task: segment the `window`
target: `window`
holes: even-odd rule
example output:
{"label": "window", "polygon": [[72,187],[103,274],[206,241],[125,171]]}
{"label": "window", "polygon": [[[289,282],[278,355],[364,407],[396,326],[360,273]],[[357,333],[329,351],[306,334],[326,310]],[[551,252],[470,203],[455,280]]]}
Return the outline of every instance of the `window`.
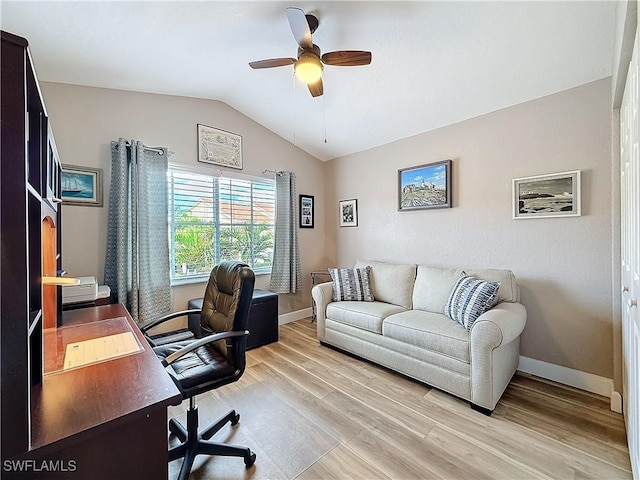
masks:
{"label": "window", "polygon": [[216,177],[170,165],[168,172],[169,236],[171,271],[172,280],[208,276],[213,266],[221,261],[228,260],[242,261],[250,265],[256,273],[271,273],[274,242],[275,206],[275,190],[273,181],[265,179]]}

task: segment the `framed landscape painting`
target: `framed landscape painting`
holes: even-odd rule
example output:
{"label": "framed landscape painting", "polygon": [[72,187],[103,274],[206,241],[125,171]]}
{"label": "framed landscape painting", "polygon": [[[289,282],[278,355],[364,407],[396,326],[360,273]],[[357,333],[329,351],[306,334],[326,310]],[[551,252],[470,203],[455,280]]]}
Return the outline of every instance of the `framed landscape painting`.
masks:
{"label": "framed landscape painting", "polygon": [[452,196],[451,159],[437,162],[398,170],[398,211],[439,208],[450,208],[452,204]]}
{"label": "framed landscape painting", "polygon": [[580,171],[573,171],[514,179],[512,188],[513,196],[513,219],[581,216]]}
{"label": "framed landscape painting", "polygon": [[94,206],[103,207],[103,202],[102,169],[97,168],[83,167],[68,165],[62,165],[61,180],[61,198],[64,205]]}

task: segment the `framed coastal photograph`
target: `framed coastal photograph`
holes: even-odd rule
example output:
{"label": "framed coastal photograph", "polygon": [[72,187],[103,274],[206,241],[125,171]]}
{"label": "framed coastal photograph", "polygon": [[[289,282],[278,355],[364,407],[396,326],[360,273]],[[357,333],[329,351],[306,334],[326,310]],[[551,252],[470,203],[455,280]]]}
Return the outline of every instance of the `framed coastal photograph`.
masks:
{"label": "framed coastal photograph", "polygon": [[514,179],[512,188],[513,204],[513,219],[581,216],[580,170],[561,173],[550,174]]}
{"label": "framed coastal photograph", "polygon": [[304,195],[300,194],[299,197],[299,228],[314,228],[314,196],[310,195]]}
{"label": "framed coastal photograph", "polygon": [[452,208],[452,177],[451,173],[452,165],[451,159],[442,161],[408,168],[398,170],[398,211],[440,208]]}
{"label": "framed coastal photograph", "polygon": [[348,200],[343,200],[339,201],[339,227],[354,227],[358,225],[357,199],[352,199]]}
{"label": "framed coastal photograph", "polygon": [[61,198],[64,205],[94,206],[103,207],[103,187],[102,178],[103,170],[99,168],[82,167],[63,164],[61,174]]}
{"label": "framed coastal photograph", "polygon": [[243,169],[242,148],[242,136],[229,132],[204,125],[198,123],[197,127],[198,149],[198,161],[205,163],[238,169]]}

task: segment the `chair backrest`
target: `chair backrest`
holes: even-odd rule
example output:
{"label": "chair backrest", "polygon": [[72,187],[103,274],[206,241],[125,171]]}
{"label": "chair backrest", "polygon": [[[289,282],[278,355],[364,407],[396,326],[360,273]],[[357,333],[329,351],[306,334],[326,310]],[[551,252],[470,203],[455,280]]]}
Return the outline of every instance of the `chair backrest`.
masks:
{"label": "chair backrest", "polygon": [[[255,280],[255,275],[249,266],[241,262],[225,261],[215,266],[210,275],[203,302],[201,317],[202,336],[228,331],[243,331],[247,329],[249,313],[251,305]],[[240,358],[229,358],[245,352],[246,346],[246,336],[230,353],[227,342],[221,341],[215,344],[215,348],[233,364],[238,365]]]}

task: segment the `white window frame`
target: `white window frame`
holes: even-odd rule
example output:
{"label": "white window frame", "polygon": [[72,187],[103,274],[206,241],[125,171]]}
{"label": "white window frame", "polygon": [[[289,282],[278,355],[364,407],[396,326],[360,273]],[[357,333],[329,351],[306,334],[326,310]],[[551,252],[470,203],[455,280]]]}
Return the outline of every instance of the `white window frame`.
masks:
{"label": "white window frame", "polygon": [[[168,195],[168,234],[170,254],[170,265],[171,285],[176,285],[205,282],[210,274],[202,272],[189,275],[174,276],[175,268],[175,230],[178,225],[184,224],[175,220],[174,215],[173,202],[175,187],[173,174],[182,174],[211,178],[212,184],[210,194],[213,201],[213,217],[211,222],[203,221],[198,225],[209,226],[213,227],[214,237],[212,241],[215,245],[213,265],[226,259],[221,258],[220,247],[220,227],[227,227],[235,225],[231,222],[222,223],[220,217],[220,181],[232,181],[251,182],[251,222],[242,224],[253,228],[257,225],[264,225],[264,223],[254,223],[255,205],[254,188],[256,184],[271,185],[273,189],[273,223],[267,224],[272,227],[275,234],[275,182],[272,178],[258,177],[242,174],[236,174],[230,175],[225,172],[217,171],[213,175],[209,169],[196,168],[170,162],[167,175]],[[271,273],[271,265],[252,268],[257,275]],[[252,251],[250,265],[256,262]]]}

